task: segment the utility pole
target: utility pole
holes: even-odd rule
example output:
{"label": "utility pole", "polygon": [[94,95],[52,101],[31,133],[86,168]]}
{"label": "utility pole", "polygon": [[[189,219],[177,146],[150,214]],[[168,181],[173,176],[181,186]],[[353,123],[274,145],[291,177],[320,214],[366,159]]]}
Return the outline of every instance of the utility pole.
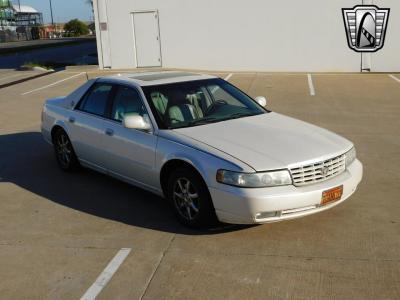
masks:
{"label": "utility pole", "polygon": [[50,5],[51,19],[52,26],[54,27],[53,12],[52,6],[52,2],[53,1],[49,0]]}

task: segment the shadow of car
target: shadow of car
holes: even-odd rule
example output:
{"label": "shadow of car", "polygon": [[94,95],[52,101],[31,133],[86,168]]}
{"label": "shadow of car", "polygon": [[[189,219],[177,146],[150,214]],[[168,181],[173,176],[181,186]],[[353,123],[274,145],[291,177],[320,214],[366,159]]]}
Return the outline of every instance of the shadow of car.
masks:
{"label": "shadow of car", "polygon": [[10,182],[48,200],[73,209],[104,218],[124,223],[129,225],[167,232],[196,235],[203,234],[215,234],[223,232],[248,228],[250,226],[230,225],[221,225],[221,227],[208,230],[193,230],[185,227],[177,222],[167,201],[151,193],[90,170],[83,169],[76,173],[66,173],[60,170],[57,166],[52,147],[45,142],[39,132],[24,132],[0,135],[0,182]]}

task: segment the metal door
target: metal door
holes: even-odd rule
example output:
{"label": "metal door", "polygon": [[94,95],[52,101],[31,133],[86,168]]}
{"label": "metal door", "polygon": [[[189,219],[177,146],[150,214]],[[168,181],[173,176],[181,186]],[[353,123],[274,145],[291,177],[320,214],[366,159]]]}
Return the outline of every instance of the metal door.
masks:
{"label": "metal door", "polygon": [[105,120],[106,134],[103,140],[103,146],[107,154],[108,159],[105,163],[109,173],[122,179],[147,188],[154,189],[157,185],[159,178],[156,174],[155,167],[155,154],[157,141],[157,137],[152,133],[148,133],[133,129],[124,128],[122,124],[109,120]]}
{"label": "metal door", "polygon": [[133,28],[134,34],[135,46],[135,50],[137,67],[161,67],[161,56],[160,39],[159,28],[158,15],[157,11],[144,11],[142,12],[136,12],[132,13]]}
{"label": "metal door", "polygon": [[143,186],[145,188],[153,188],[158,185],[159,177],[156,173],[155,168],[155,155],[157,140],[157,136],[150,132],[145,132],[133,129],[125,128],[122,123],[123,119],[126,114],[136,114],[144,117],[149,115],[144,107],[144,103],[139,91],[131,87],[122,85],[117,87],[113,99],[110,112],[109,119],[105,121],[105,134],[103,138],[103,148],[107,153],[105,162],[105,166],[109,173],[124,180]]}
{"label": "metal door", "polygon": [[80,161],[89,165],[99,171],[104,172],[105,170],[103,165],[105,154],[102,147],[103,134],[105,130],[105,126],[104,119],[98,116],[96,116],[83,112],[75,110],[70,113],[68,119],[68,132],[75,151]]}

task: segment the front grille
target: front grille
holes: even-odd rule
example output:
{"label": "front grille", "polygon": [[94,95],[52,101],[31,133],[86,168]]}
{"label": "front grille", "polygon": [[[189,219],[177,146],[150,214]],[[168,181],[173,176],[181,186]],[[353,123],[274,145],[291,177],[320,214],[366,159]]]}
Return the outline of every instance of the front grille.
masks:
{"label": "front grille", "polygon": [[311,184],[323,181],[329,179],[338,175],[345,170],[345,154],[339,156],[320,162],[290,169],[293,180],[295,186],[302,186]]}

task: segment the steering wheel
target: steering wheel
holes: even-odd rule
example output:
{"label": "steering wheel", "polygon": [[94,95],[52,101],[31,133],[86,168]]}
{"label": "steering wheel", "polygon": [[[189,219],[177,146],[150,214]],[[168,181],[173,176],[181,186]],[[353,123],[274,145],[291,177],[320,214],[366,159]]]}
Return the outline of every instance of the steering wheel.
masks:
{"label": "steering wheel", "polygon": [[229,104],[224,100],[217,100],[211,104],[206,110],[204,114],[205,115],[207,116],[214,113],[217,108],[221,106]]}

